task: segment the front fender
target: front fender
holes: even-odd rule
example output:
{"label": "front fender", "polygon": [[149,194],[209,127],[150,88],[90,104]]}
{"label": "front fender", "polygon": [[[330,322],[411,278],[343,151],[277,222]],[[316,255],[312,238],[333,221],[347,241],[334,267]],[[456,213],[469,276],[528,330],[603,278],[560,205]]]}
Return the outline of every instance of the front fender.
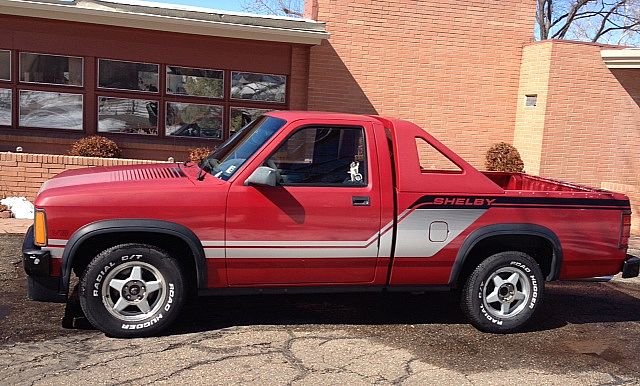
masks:
{"label": "front fender", "polygon": [[63,252],[62,261],[61,293],[67,294],[68,290],[71,272],[75,255],[82,244],[93,236],[114,233],[131,233],[140,232],[161,234],[175,236],[183,240],[190,248],[195,260],[197,283],[198,288],[205,288],[207,275],[206,268],[206,262],[203,247],[197,236],[188,228],[182,225],[175,223],[166,221],[149,219],[117,219],[115,220],[107,220],[95,222],[84,226],[78,229],[71,237],[68,241]]}

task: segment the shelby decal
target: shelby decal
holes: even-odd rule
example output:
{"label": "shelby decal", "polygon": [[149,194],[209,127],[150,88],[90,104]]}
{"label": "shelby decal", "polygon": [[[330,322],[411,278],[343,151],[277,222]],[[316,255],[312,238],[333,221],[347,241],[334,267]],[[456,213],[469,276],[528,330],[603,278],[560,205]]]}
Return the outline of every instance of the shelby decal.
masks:
{"label": "shelby decal", "polygon": [[460,206],[489,206],[494,203],[497,199],[475,198],[450,198],[438,197],[433,199],[433,205]]}

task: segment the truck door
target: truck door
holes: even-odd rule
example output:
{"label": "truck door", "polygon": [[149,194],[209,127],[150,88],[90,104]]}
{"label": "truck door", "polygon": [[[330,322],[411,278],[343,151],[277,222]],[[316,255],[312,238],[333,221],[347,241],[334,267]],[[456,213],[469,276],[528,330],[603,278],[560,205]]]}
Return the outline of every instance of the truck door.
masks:
{"label": "truck door", "polygon": [[[253,285],[343,284],[368,283],[374,281],[381,219],[377,161],[373,141],[373,130],[370,123],[357,121],[328,121],[324,123],[299,121],[286,127],[233,181],[228,195],[226,222],[226,265],[229,284],[242,286]],[[254,185],[245,186],[245,180],[260,166],[267,166],[277,170],[277,186]]]}

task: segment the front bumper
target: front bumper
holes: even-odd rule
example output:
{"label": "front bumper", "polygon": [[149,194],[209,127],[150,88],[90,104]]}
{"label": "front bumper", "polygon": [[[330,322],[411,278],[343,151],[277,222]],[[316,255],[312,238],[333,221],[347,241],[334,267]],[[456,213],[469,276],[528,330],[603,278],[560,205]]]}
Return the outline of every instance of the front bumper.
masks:
{"label": "front bumper", "polygon": [[622,278],[631,278],[638,277],[640,272],[640,258],[631,255],[627,255],[627,259],[625,261],[623,265],[622,272]]}
{"label": "front bumper", "polygon": [[32,300],[47,302],[66,302],[66,296],[59,293],[60,281],[59,277],[51,277],[50,272],[51,256],[49,251],[42,250],[34,244],[33,231],[33,226],[28,229],[22,246],[24,268],[27,275],[28,293],[28,298]]}

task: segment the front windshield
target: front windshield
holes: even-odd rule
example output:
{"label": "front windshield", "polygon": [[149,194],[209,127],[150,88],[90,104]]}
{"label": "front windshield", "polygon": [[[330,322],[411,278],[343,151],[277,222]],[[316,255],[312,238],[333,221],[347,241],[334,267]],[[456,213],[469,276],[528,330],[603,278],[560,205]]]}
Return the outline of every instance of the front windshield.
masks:
{"label": "front windshield", "polygon": [[286,122],[285,120],[268,116],[261,116],[244,127],[231,137],[215,151],[202,161],[200,165],[204,170],[221,179],[228,180],[240,167],[247,160],[279,130]]}

